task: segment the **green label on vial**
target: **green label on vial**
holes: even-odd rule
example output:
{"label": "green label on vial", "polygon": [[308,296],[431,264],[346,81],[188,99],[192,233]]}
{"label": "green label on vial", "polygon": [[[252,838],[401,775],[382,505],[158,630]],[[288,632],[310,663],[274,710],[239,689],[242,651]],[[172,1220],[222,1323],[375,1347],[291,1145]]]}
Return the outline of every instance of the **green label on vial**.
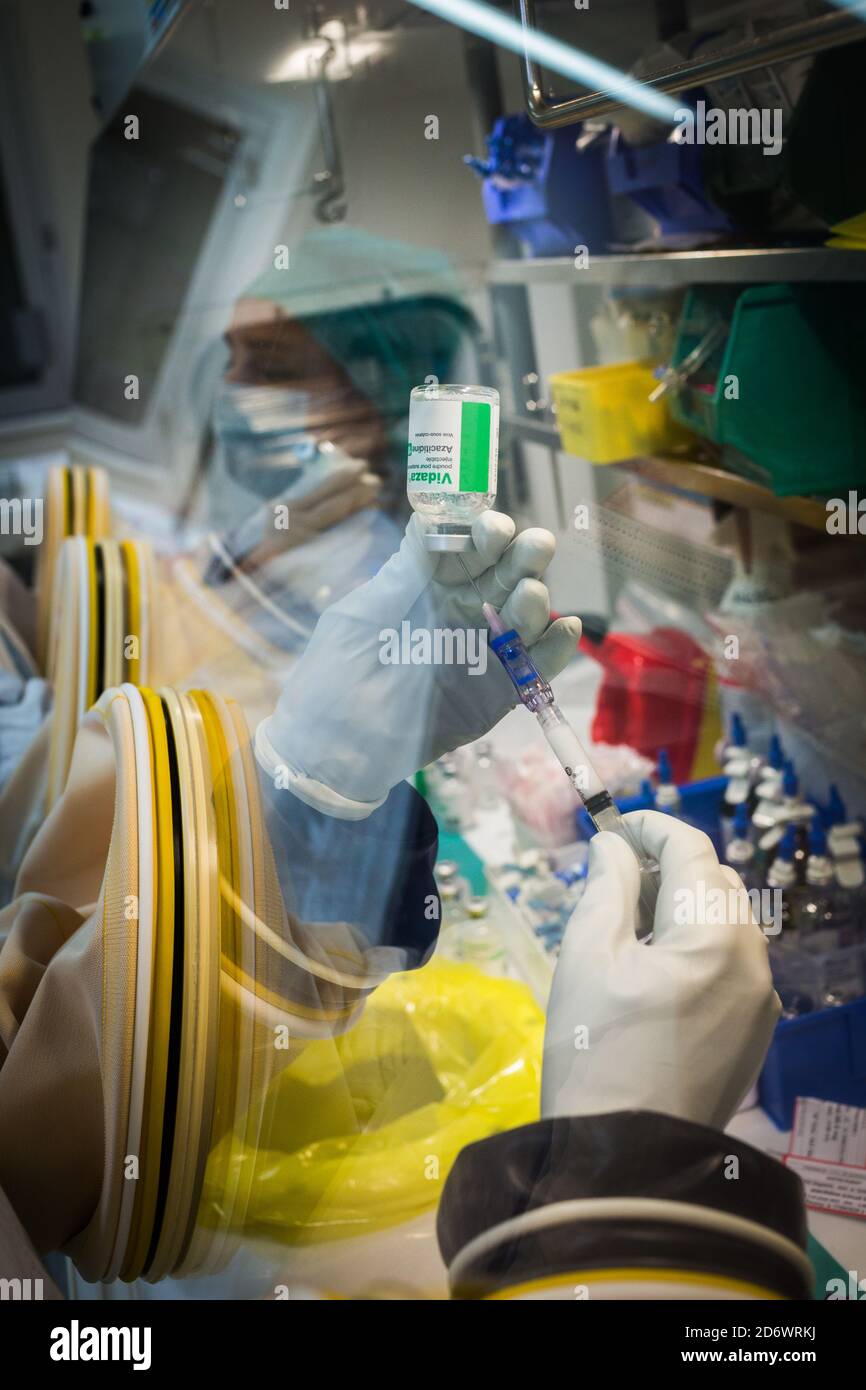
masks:
{"label": "green label on vial", "polygon": [[494,426],[491,405],[486,402],[414,398],[410,404],[407,483],[409,492],[431,490],[449,493],[487,493],[495,489],[492,475],[495,467],[495,449]]}
{"label": "green label on vial", "polygon": [[489,403],[463,401],[461,405],[460,453],[459,468],[459,491],[464,492],[488,492],[490,448],[491,411]]}

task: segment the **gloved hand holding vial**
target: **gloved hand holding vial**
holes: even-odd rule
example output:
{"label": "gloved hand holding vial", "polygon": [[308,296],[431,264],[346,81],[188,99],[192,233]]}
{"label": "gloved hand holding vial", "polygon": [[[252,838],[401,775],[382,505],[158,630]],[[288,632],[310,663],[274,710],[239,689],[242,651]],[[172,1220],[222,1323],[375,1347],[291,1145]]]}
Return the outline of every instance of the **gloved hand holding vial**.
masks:
{"label": "gloved hand holding vial", "polygon": [[[533,713],[598,829],[608,829],[624,838],[639,856],[642,881],[640,938],[652,932],[658,868],[641,856],[610,796],[555,701],[549,682],[572,658],[580,633],[580,621],[571,617],[549,624],[549,595],[541,580],[555,550],[552,534],[534,527],[514,538],[514,522],[489,508],[496,494],[499,393],[483,387],[430,385],[413,389],[410,405],[407,489],[414,513],[399,551],[371,581],[325,612],[275,713],[258,729],[256,752],[265,769],[281,769],[296,796],[345,820],[362,818],[381,805],[391,787],[446,752],[484,735],[513,705],[512,688]],[[383,661],[383,644],[390,634],[411,639],[415,631],[479,630],[482,620],[494,634],[490,646],[510,681],[509,688],[496,666],[436,663]],[[334,666],[341,666],[342,679],[334,680]]]}
{"label": "gloved hand holding vial", "polygon": [[[531,527],[518,535],[512,518],[488,509],[495,495],[498,395],[475,388],[433,387],[413,392],[410,421],[409,498],[420,510],[410,519],[400,548],[371,580],[325,610],[272,715],[258,727],[255,750],[262,766],[309,805],[344,820],[363,819],[382,805],[391,788],[446,753],[483,736],[514,706],[512,685],[489,653],[482,602],[490,602],[509,626],[518,629],[537,669],[550,680],[572,660],[581,630],[580,620],[569,616],[551,623],[549,594],[542,580],[556,549],[551,532]],[[447,412],[436,425],[435,405]]]}

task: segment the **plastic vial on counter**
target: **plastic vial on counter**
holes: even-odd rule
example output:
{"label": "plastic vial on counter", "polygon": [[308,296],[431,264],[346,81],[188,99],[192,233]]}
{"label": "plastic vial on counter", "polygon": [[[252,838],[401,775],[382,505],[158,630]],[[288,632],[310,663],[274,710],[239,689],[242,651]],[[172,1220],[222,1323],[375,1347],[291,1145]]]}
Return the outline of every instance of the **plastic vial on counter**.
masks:
{"label": "plastic vial on counter", "polygon": [[449,860],[440,860],[435,867],[434,873],[441,904],[442,920],[443,927],[449,923],[461,919],[465,914],[466,902],[469,895],[467,881],[460,875],[457,863]]}
{"label": "plastic vial on counter", "polygon": [[441,760],[440,777],[436,790],[437,804],[443,829],[450,833],[461,832],[472,822],[470,790],[461,775],[458,767],[452,759],[445,758]]}
{"label": "plastic vial on counter", "polygon": [[459,958],[474,965],[485,974],[497,978],[506,978],[510,973],[508,958],[499,929],[488,918],[488,900],[484,897],[474,897],[467,904],[467,917],[458,928]]}
{"label": "plastic vial on counter", "polygon": [[499,805],[503,800],[495,756],[491,744],[487,742],[478,742],[474,748],[474,762],[470,771],[478,807],[484,810],[488,810]]}
{"label": "plastic vial on counter", "polygon": [[496,501],[499,424],[499,394],[495,389],[478,386],[446,384],[415,387],[410,396],[407,486],[409,503],[422,519],[425,527],[425,543],[430,551],[464,551],[472,548],[471,527],[475,519]]}

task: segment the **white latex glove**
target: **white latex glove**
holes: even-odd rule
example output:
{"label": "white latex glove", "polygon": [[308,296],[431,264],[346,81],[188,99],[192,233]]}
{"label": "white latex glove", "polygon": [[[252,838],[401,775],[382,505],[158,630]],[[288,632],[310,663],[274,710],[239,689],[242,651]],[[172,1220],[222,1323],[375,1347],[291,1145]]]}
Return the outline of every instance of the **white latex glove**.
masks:
{"label": "white latex glove", "polygon": [[[425,548],[421,520],[413,514],[399,549],[372,580],[325,611],[272,716],[258,727],[255,745],[259,762],[304,801],[335,816],[358,820],[377,808],[393,786],[443,754],[483,735],[515,704],[513,687],[486,644],[487,629],[479,600],[456,555],[431,553]],[[471,528],[475,548],[463,556],[483,595],[522,636],[544,676],[554,678],[573,656],[582,626],[576,617],[549,622],[549,594],[541,579],[552,558],[556,542],[550,532],[533,527],[515,537],[515,522],[504,514],[485,511]],[[390,664],[382,661],[387,632],[400,633],[406,620],[411,633],[448,629],[472,634],[475,655],[487,662],[482,674],[480,659],[471,664]]]}
{"label": "white latex glove", "polygon": [[[723,1129],[758,1076],[781,1009],[770,974],[766,939],[750,914],[743,884],[733,869],[721,865],[707,835],[663,813],[646,811],[625,816],[647,853],[660,862],[661,878],[652,943],[642,946],[635,937],[640,877],[635,856],[618,836],[600,832],[591,841],[587,889],[566,930],[549,1000],[542,1075],[542,1116],[596,1114],[632,1108],[658,1112]],[[715,912],[701,910],[701,904],[729,902],[738,889],[737,904],[721,926],[695,920],[695,916],[714,919]],[[727,895],[726,901],[709,892],[720,889]]]}

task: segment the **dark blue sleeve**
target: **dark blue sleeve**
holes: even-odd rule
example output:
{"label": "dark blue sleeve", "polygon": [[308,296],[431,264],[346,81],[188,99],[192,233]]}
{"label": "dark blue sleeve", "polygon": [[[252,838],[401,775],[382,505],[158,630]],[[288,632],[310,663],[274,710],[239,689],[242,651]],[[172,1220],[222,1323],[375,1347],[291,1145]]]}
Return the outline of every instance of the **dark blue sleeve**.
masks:
{"label": "dark blue sleeve", "polygon": [[361,931],[371,946],[394,946],[405,952],[406,970],[419,967],[430,957],[438,936],[440,905],[433,872],[438,848],[438,826],[426,802],[410,784],[402,783],[392,790],[384,804],[363,821],[340,820],[313,809],[285,789],[276,789],[270,777],[260,771],[262,798],[282,892],[288,910],[305,922],[348,922]]}

